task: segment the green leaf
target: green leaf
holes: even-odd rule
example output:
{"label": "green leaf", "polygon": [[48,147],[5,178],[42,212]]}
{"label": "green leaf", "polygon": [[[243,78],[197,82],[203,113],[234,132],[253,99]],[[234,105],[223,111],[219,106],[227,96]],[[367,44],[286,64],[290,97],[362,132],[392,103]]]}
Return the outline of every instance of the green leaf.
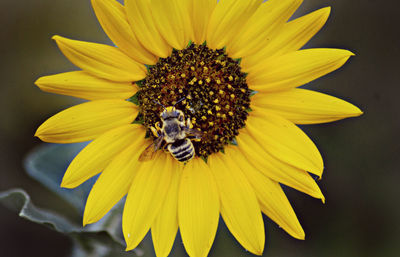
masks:
{"label": "green leaf", "polygon": [[74,190],[61,188],[60,186],[62,178],[69,164],[72,160],[88,143],[80,143],[78,144],[44,144],[36,148],[29,154],[25,160],[24,165],[28,175],[38,181],[46,187],[57,194],[76,208],[77,212],[82,213],[84,209],[86,199],[90,190],[96,179],[96,178],[91,179]]}
{"label": "green leaf", "polygon": [[[83,228],[81,223],[77,223],[70,220],[62,214],[38,208],[33,205],[28,194],[20,189],[15,189],[0,194],[0,202],[10,207],[18,212],[20,216],[37,223],[45,225],[61,233],[66,234],[73,238],[75,243],[73,257],[94,256],[106,257],[107,256],[135,256],[143,254],[141,250],[137,250],[127,253],[124,251],[125,243],[123,238],[121,221],[122,217],[122,209],[124,200],[122,200],[102,219],[98,222],[87,226]],[[92,186],[96,180],[96,177],[91,179],[75,189],[68,189],[60,188],[60,184],[63,176],[69,164],[72,160],[88,143],[81,144],[45,144],[33,150],[27,157],[24,164],[28,174],[33,178],[71,204],[76,209],[79,214],[83,213],[86,200]],[[103,249],[102,252],[106,255],[100,255],[97,249]]]}
{"label": "green leaf", "polygon": [[67,219],[61,216],[46,210],[35,207],[32,203],[28,194],[24,190],[20,189],[12,189],[7,191],[0,193],[0,202],[10,209],[18,212],[19,216],[23,218],[27,219],[36,223],[43,224],[57,231],[64,233],[70,233],[82,230],[81,228],[67,220]]}
{"label": "green leaf", "polygon": [[0,202],[12,210],[16,211],[20,217],[24,218],[33,222],[44,225],[61,233],[66,234],[72,237],[75,244],[72,257],[94,256],[99,257],[126,256],[143,256],[143,252],[138,248],[130,252],[124,252],[122,245],[125,245],[122,235],[120,222],[121,218],[120,209],[122,205],[121,203],[108,214],[99,222],[93,225],[88,226],[84,228],[79,224],[74,223],[61,215],[48,210],[36,207],[32,202],[28,194],[23,189],[12,189],[4,192],[0,192]]}

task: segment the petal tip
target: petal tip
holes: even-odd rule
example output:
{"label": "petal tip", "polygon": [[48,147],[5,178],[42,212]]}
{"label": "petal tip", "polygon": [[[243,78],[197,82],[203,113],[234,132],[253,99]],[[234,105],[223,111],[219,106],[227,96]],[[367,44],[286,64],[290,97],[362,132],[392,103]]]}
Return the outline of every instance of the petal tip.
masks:
{"label": "petal tip", "polygon": [[357,107],[356,106],[357,110],[354,114],[355,117],[363,115],[364,113],[362,110]]}
{"label": "petal tip", "polygon": [[84,215],[82,223],[83,228],[84,227],[90,223],[86,220],[86,219],[85,215]]}
{"label": "petal tip", "polygon": [[356,54],[349,50],[345,49],[336,49],[332,48],[332,51],[336,51],[338,50],[340,51],[335,53],[337,53],[337,58],[342,59],[340,58],[345,58],[347,60],[351,57],[356,55]]}
{"label": "petal tip", "polygon": [[41,77],[39,78],[34,81],[34,85],[35,85],[40,88],[42,80],[43,80],[43,77]]}
{"label": "petal tip", "polygon": [[38,137],[40,139],[42,138],[39,136],[41,136],[39,131],[40,127],[36,130],[36,131],[34,135],[34,137]]}
{"label": "petal tip", "polygon": [[64,38],[58,35],[54,35],[54,37],[53,35],[51,39],[57,42],[58,41]]}
{"label": "petal tip", "polygon": [[256,255],[261,256],[263,255],[263,249],[259,250],[255,250],[253,253]]}
{"label": "petal tip", "polygon": [[45,130],[43,127],[43,123],[36,131],[34,135],[34,137],[36,137],[40,139],[40,140],[44,142],[48,142],[51,143],[51,141],[46,139],[46,135]]}
{"label": "petal tip", "polygon": [[101,218],[97,217],[97,218],[91,214],[86,205],[84,212],[82,223],[83,227],[88,226],[86,225],[92,224],[100,220]]}
{"label": "petal tip", "polygon": [[295,232],[297,233],[293,235],[292,233],[292,235],[293,237],[299,240],[305,240],[305,233],[301,226],[300,225],[300,230]]}
{"label": "petal tip", "polygon": [[137,247],[131,245],[127,243],[127,248],[126,246],[125,251],[127,251],[127,252],[132,250]]}
{"label": "petal tip", "polygon": [[67,180],[65,175],[60,185],[61,188],[72,189],[76,187],[75,183],[72,181]]}
{"label": "petal tip", "polygon": [[325,12],[323,13],[329,16],[331,12],[331,8],[332,10],[331,6],[328,6],[321,9],[321,11]]}

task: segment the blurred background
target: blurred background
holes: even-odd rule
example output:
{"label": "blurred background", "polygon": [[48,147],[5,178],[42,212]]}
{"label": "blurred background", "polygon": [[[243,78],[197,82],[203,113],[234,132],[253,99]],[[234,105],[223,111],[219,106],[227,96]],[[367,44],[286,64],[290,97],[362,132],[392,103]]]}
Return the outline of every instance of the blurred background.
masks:
{"label": "blurred background", "polygon": [[[360,107],[365,113],[362,117],[327,124],[302,127],[318,146],[324,158],[325,170],[323,179],[318,183],[326,197],[326,204],[291,189],[286,190],[289,198],[306,233],[306,241],[299,241],[292,238],[266,218],[266,245],[264,256],[274,257],[331,256],[351,257],[360,256],[377,256],[392,257],[400,255],[400,243],[399,166],[400,142],[398,138],[400,127],[399,81],[400,37],[398,30],[400,21],[398,1],[351,0],[304,0],[303,6],[295,13],[296,17],[326,6],[332,6],[332,14],[326,25],[318,35],[311,40],[307,47],[333,47],[349,49],[357,54],[341,70],[310,83],[307,87],[345,99]],[[41,144],[33,135],[37,127],[46,119],[57,112],[76,103],[77,99],[42,92],[33,84],[37,77],[76,69],[60,52],[50,37],[56,34],[82,40],[105,43],[110,43],[97,22],[88,0],[0,0],[0,163],[0,191],[16,187],[26,189],[37,206],[64,213],[77,220],[81,219],[63,200],[37,182],[26,175],[22,161],[29,151]],[[0,257],[29,256],[69,256],[72,243],[69,238],[45,227],[22,219],[14,212],[0,205]],[[210,256],[251,256],[242,249],[232,237],[223,237],[228,231],[221,225]],[[182,243],[178,240],[171,256],[182,255]]]}

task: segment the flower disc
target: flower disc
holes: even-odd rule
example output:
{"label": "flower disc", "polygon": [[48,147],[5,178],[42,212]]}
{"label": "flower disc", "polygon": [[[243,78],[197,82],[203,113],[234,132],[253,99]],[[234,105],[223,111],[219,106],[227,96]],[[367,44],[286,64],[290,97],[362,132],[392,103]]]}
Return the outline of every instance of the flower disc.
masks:
{"label": "flower disc", "polygon": [[140,83],[139,98],[140,113],[139,117],[148,129],[157,122],[161,122],[160,115],[164,107],[174,106],[184,112],[186,118],[190,118],[195,128],[203,133],[200,142],[193,142],[197,156],[206,158],[211,154],[223,150],[225,145],[233,141],[239,129],[244,127],[248,113],[250,101],[250,93],[246,81],[246,74],[242,72],[238,61],[234,60],[226,55],[224,49],[212,50],[204,45],[191,44],[186,49],[173,51],[170,57],[160,59],[157,64],[149,68],[148,76]]}

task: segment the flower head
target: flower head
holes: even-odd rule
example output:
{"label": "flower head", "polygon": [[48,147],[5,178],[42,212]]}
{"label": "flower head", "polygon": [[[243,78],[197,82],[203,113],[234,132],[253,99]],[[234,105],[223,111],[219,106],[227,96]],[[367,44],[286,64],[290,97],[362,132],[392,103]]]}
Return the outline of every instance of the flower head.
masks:
{"label": "flower head", "polygon": [[61,186],[72,189],[101,172],[88,197],[83,219],[84,224],[94,223],[103,217],[122,197],[127,196],[123,213],[123,230],[128,250],[135,248],[151,228],[156,256],[168,256],[179,227],[185,249],[190,256],[207,256],[217,231],[220,213],[230,231],[243,247],[255,254],[262,254],[265,240],[262,212],[268,216],[293,237],[304,240],[304,232],[280,185],[284,184],[323,201],[324,197],[310,173],[322,177],[323,161],[315,145],[295,124],[311,124],[329,122],[362,114],[358,108],[337,98],[309,90],[296,88],[341,67],[353,54],[347,50],[335,49],[314,49],[298,50],[323,26],[329,15],[330,8],[324,8],[288,22],[302,0],[225,0],[125,0],[124,6],[114,0],[91,0],[94,10],[101,25],[116,46],[111,46],[68,39],[58,36],[52,37],[68,59],[82,70],[43,77],[35,82],[42,90],[90,100],[65,110],[44,121],[35,134],[45,142],[64,143],[91,141],[73,160],[67,170]]}

